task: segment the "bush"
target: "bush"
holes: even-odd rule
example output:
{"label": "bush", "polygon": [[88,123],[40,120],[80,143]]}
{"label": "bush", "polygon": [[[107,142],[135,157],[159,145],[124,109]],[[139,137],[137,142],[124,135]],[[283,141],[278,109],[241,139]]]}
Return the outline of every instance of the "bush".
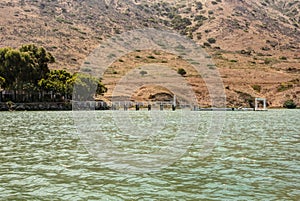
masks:
{"label": "bush", "polygon": [[146,57],[150,59],[155,59],[155,57],[151,55]]}
{"label": "bush", "polygon": [[293,83],[288,82],[286,83],[282,83],[277,87],[277,91],[280,92],[285,91],[293,87]]}
{"label": "bush", "polygon": [[260,93],[261,91],[261,86],[259,85],[253,85],[252,88],[256,91]]}
{"label": "bush", "polygon": [[140,74],[143,76],[147,74],[147,71],[142,70],[141,72],[140,70]]}
{"label": "bush", "polygon": [[287,100],[286,102],[285,100],[283,107],[290,109],[292,109],[296,108],[296,105],[293,100]]}
{"label": "bush", "polygon": [[181,75],[182,76],[186,75],[186,71],[182,68],[179,68],[177,71],[177,73]]}
{"label": "bush", "polygon": [[197,21],[202,21],[200,22],[207,20],[207,17],[206,17],[202,15],[199,15],[195,16],[194,20]]}
{"label": "bush", "polygon": [[211,47],[210,43],[206,42],[205,43],[204,41],[203,46],[210,47]]}
{"label": "bush", "polygon": [[270,51],[271,49],[269,47],[265,46],[260,48],[262,49],[260,50],[266,51]]}
{"label": "bush", "polygon": [[196,9],[198,10],[202,10],[203,8],[203,4],[202,3],[198,1],[197,3],[196,1]]}
{"label": "bush", "polygon": [[178,15],[173,18],[171,22],[172,22],[172,27],[177,30],[182,30],[186,28],[188,26],[192,24],[192,23],[189,18],[184,17],[183,19],[180,15]]}
{"label": "bush", "polygon": [[275,63],[277,61],[273,58],[265,58],[264,63],[267,64]]}
{"label": "bush", "polygon": [[202,34],[199,32],[195,34],[197,35],[196,36],[199,41],[202,37]]}
{"label": "bush", "polygon": [[207,41],[212,44],[215,43],[216,43],[216,39],[212,38],[208,38],[208,40]]}

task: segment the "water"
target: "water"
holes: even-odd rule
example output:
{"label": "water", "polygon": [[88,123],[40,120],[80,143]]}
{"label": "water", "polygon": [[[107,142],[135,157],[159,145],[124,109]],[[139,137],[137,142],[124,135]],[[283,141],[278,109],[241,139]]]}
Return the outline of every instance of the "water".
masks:
{"label": "water", "polygon": [[[158,172],[152,172],[141,174],[132,174],[128,172],[119,172],[107,167],[89,153],[80,141],[72,116],[72,112],[0,112],[0,200],[140,200],[281,200],[300,200],[300,137],[299,110],[270,110],[266,112],[227,112],[223,133],[209,156],[205,158],[199,158],[199,152],[198,146],[202,143],[203,135],[199,135],[193,144],[182,157],[170,166],[165,168]],[[199,133],[205,133],[208,125],[211,112],[201,112],[201,126],[199,126]],[[100,121],[104,118],[107,112],[98,111],[97,115]],[[160,140],[145,144],[151,151],[154,146],[161,146],[154,143]],[[119,136],[123,146],[131,146],[130,143],[125,143],[126,139]],[[109,136],[117,138],[118,129],[110,131],[116,135]],[[165,128],[166,133],[172,132],[172,124],[170,128]],[[176,122],[176,113],[171,113],[174,117]],[[164,132],[159,134],[163,136]]]}

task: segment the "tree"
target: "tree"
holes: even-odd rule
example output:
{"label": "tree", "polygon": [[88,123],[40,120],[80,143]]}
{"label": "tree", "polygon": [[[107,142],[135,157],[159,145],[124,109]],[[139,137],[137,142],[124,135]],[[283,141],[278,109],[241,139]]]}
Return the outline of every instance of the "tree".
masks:
{"label": "tree", "polygon": [[181,75],[182,76],[186,75],[186,71],[182,68],[179,68],[177,71],[177,73]]}
{"label": "tree", "polygon": [[14,97],[13,101],[17,100],[17,94],[22,91],[22,101],[37,100],[34,96],[33,91],[39,92],[39,96],[38,100],[43,97],[44,91],[49,92],[52,94],[58,94],[64,97],[70,97],[73,92],[74,84],[77,93],[80,92],[79,95],[87,95],[89,99],[94,97],[95,94],[102,94],[108,90],[102,83],[101,80],[89,75],[77,74],[71,74],[63,70],[56,70],[50,71],[48,65],[51,63],[55,62],[54,57],[43,48],[32,45],[22,45],[19,49],[15,49],[8,47],[0,48],[0,88],[5,88],[3,89],[14,91]]}
{"label": "tree", "polygon": [[107,90],[107,88],[102,84],[101,79],[98,79],[90,75],[77,73],[75,74],[74,75],[74,80],[73,78],[74,88],[73,97],[78,100],[93,100],[94,96],[97,95],[103,95]]}
{"label": "tree", "polygon": [[29,54],[32,60],[30,62],[33,66],[35,70],[34,75],[36,83],[34,84],[37,84],[38,80],[42,79],[42,78],[46,77],[47,73],[51,72],[50,71],[48,67],[48,64],[53,63],[55,62],[55,58],[48,52],[42,47],[38,47],[32,44],[28,44],[30,45],[22,45],[20,49],[19,50],[20,52],[24,52]]}
{"label": "tree", "polygon": [[6,80],[4,87],[10,89],[18,89],[23,90],[23,84],[31,83],[37,86],[39,80],[45,77],[49,71],[48,64],[55,61],[54,57],[43,48],[42,47],[38,47],[34,45],[24,45],[18,49],[13,49],[9,47],[0,48],[0,73],[2,77]]}
{"label": "tree", "polygon": [[19,52],[19,51],[12,49],[4,49],[3,52],[3,59],[1,65],[1,73],[4,79],[6,80],[5,85],[6,88],[16,88],[18,84],[19,72],[21,71],[20,66],[21,60],[21,56]]}
{"label": "tree", "polygon": [[6,47],[4,48],[0,48],[0,76],[5,80],[3,81],[2,79],[2,82],[1,87],[6,88],[6,80],[4,79],[7,79],[7,73],[10,73],[8,72],[7,71],[6,67],[5,62],[6,64],[5,60],[6,61],[5,57],[6,53],[12,48],[8,48]]}
{"label": "tree", "polygon": [[39,87],[43,90],[47,91],[48,92],[52,92],[56,94],[59,94],[68,98],[70,94],[71,96],[73,85],[73,75],[72,75],[64,70],[53,70],[48,73],[46,77],[41,79],[38,83]]}
{"label": "tree", "polygon": [[107,88],[102,84],[101,80],[95,78],[89,75],[76,73],[72,75],[68,72],[64,70],[53,70],[48,73],[46,78],[44,78],[39,81],[39,85],[41,89],[54,94],[58,94],[62,96],[70,99],[74,89],[75,94],[79,97],[87,100],[91,99],[97,94],[101,95],[107,91]]}
{"label": "tree", "polygon": [[43,48],[32,45],[24,45],[18,49],[14,49],[9,47],[0,48],[0,75],[5,79],[5,83],[3,84],[3,88],[14,91],[14,100],[16,100],[18,92],[32,93],[33,91],[38,89],[38,83],[41,79],[46,77],[47,73],[50,72],[48,66],[49,63],[53,63],[55,61],[54,57]]}

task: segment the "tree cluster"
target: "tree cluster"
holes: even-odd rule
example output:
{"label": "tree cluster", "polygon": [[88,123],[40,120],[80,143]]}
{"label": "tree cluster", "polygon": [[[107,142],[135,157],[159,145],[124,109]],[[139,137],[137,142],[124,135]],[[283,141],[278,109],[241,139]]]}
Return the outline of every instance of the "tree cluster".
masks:
{"label": "tree cluster", "polygon": [[[0,102],[2,97],[2,91],[12,92],[13,96],[7,98],[11,101],[17,101],[21,102],[25,101],[29,102],[38,101],[53,101],[53,97],[57,96],[64,100],[65,99],[70,99],[73,92],[74,84],[83,91],[92,93],[90,87],[92,82],[96,87],[94,95],[97,94],[103,94],[107,90],[100,80],[88,75],[84,75],[76,73],[72,74],[64,70],[50,70],[48,65],[55,62],[54,57],[42,47],[38,47],[31,44],[29,45],[24,45],[17,49],[9,47],[0,48]],[[50,98],[45,98],[45,94],[51,94]]]}
{"label": "tree cluster", "polygon": [[14,90],[31,90],[38,86],[39,80],[47,76],[49,72],[48,64],[55,61],[54,57],[43,48],[32,45],[23,45],[20,49],[15,49],[8,47],[0,48],[0,67],[1,87],[5,89]]}

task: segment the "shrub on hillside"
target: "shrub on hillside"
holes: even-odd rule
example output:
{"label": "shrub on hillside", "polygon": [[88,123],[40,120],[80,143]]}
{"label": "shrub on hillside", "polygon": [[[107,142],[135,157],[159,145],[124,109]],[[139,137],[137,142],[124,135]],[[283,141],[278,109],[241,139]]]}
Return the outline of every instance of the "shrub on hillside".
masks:
{"label": "shrub on hillside", "polygon": [[185,17],[183,18],[179,15],[178,15],[174,17],[171,22],[172,22],[172,27],[177,30],[181,30],[186,28],[188,26],[192,24],[191,20],[190,19]]}
{"label": "shrub on hillside", "polygon": [[284,83],[286,82],[282,83],[277,87],[277,91],[280,92],[285,91],[293,87],[293,83],[289,82]]}
{"label": "shrub on hillside", "polygon": [[181,75],[182,76],[186,75],[186,71],[182,68],[179,68],[177,71],[177,73]]}
{"label": "shrub on hillside", "polygon": [[259,85],[254,85],[252,86],[253,90],[254,90],[260,93],[261,91],[261,86]]}
{"label": "shrub on hillside", "polygon": [[212,44],[215,43],[216,43],[216,39],[214,38],[208,38],[207,41]]}
{"label": "shrub on hillside", "polygon": [[286,102],[285,100],[283,107],[290,109],[292,109],[296,108],[296,105],[293,100],[287,100]]}

